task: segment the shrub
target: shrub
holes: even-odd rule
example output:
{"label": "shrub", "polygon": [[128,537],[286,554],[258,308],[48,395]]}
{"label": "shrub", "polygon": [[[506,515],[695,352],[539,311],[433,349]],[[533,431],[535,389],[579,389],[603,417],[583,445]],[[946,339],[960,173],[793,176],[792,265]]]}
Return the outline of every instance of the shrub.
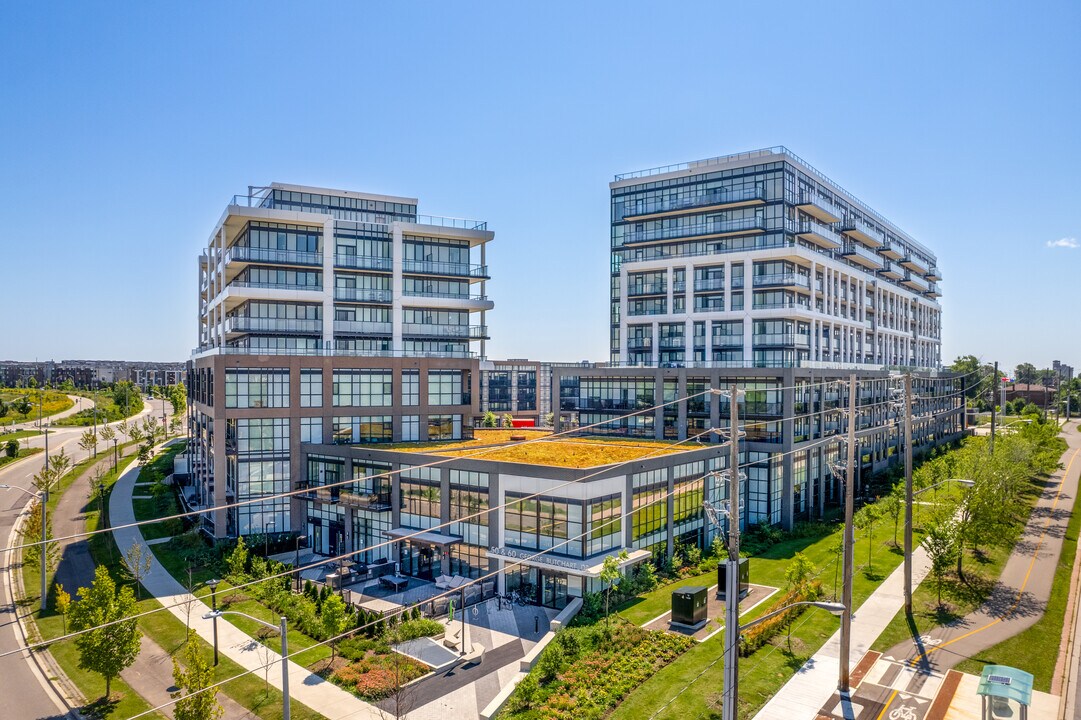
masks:
{"label": "shrub", "polygon": [[396,634],[400,641],[405,641],[437,635],[445,631],[445,627],[440,623],[434,620],[428,619],[412,619],[401,622]]}
{"label": "shrub", "polygon": [[[797,606],[781,613],[749,629],[741,636],[740,655],[746,657],[753,653],[801,615],[807,606]],[[798,602],[811,601],[821,596],[821,584],[817,581],[812,581],[790,591],[773,604],[767,612]]]}

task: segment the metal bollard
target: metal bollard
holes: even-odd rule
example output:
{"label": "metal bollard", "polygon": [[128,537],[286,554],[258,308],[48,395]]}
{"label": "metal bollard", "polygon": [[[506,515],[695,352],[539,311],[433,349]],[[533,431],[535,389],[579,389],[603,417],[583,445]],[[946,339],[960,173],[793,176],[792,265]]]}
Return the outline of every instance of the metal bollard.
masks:
{"label": "metal bollard", "polygon": [[534,629],[535,634],[539,634],[539,616],[535,616],[535,631]]}

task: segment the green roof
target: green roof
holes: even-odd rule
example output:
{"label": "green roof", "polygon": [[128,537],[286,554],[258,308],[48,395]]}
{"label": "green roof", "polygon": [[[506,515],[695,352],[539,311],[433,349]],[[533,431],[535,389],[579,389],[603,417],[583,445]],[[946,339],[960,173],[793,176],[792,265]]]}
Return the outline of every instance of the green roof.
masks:
{"label": "green roof", "polygon": [[987,665],[983,669],[977,691],[978,695],[1004,698],[1014,700],[1025,706],[1031,706],[1033,683],[1033,674],[1012,667],[997,665]]}

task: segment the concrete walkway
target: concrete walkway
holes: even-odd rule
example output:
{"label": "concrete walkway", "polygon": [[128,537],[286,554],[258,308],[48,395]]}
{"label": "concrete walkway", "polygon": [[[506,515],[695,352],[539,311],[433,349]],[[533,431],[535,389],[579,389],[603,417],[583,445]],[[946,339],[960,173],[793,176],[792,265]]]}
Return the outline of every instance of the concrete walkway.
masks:
{"label": "concrete walkway", "polygon": [[[840,631],[838,630],[797,672],[756,715],[756,720],[795,720],[814,717],[819,708],[824,708],[836,692],[840,663]],[[903,565],[895,569],[887,579],[857,608],[852,620],[851,671],[856,670],[856,662],[870,650],[872,644],[902,607],[904,602]],[[930,571],[930,561],[921,546],[913,551],[913,578],[914,588]]]}
{"label": "concrete walkway", "polygon": [[[380,712],[369,704],[290,661],[289,666],[289,683],[291,697],[331,720],[361,718],[382,719]],[[114,536],[118,547],[128,548],[135,544],[141,544],[146,555],[152,558],[151,570],[143,582],[144,587],[166,607],[190,600],[194,604],[191,614],[191,627],[206,641],[213,642],[213,621],[201,619],[211,609],[201,601],[194,598],[167,571],[157,560],[146,543],[138,527],[114,530]],[[262,676],[265,656],[276,664],[269,671],[269,682],[281,690],[280,654],[260,649],[261,645],[227,621],[218,621],[219,651],[244,668]],[[140,468],[134,464],[123,474],[114,487],[109,504],[110,523],[114,527],[135,522],[132,497]],[[183,622],[185,618],[184,607],[172,607],[168,611]]]}

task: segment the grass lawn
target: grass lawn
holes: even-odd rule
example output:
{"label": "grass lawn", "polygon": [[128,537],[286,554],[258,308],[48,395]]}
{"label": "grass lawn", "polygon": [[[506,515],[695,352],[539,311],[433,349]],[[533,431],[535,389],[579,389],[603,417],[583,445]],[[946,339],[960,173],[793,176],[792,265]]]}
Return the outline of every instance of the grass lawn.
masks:
{"label": "grass lawn", "polygon": [[[41,402],[41,417],[48,417],[71,408],[75,404],[65,393],[54,390],[41,390],[39,395],[39,389],[5,389],[0,392],[0,399],[8,406],[7,413],[0,416],[0,425],[36,421],[38,417],[38,403]],[[33,406],[27,414],[17,413],[12,404],[23,398],[27,399]]]}
{"label": "grass lawn", "polygon": [[[55,425],[82,427],[95,425],[95,420],[98,425],[105,421],[113,422],[130,417],[142,411],[144,404],[141,395],[133,391],[128,400],[126,411],[124,407],[116,404],[110,391],[105,391],[94,393],[83,391],[76,391],[72,394],[78,395],[88,400],[82,404],[86,408],[70,416],[56,421]],[[96,415],[94,410],[95,404],[97,408]]]}
{"label": "grass lawn", "polygon": [[1052,586],[1051,594],[1043,616],[1030,628],[1005,641],[983,651],[976,657],[963,661],[955,667],[959,671],[979,674],[985,664],[1003,664],[1022,669],[1033,674],[1035,689],[1045,692],[1050,692],[1057,657],[1050,649],[1059,647],[1067,606],[1071,576],[1081,525],[1081,513],[1076,503],[1065,535]]}
{"label": "grass lawn", "polygon": [[17,440],[43,434],[38,430],[17,430],[17,431],[0,434],[0,443],[5,443],[10,440]]}
{"label": "grass lawn", "polygon": [[43,448],[20,448],[16,456],[14,457],[9,457],[6,453],[0,456],[0,467],[2,467],[23,458],[43,452]]}
{"label": "grass lawn", "polygon": [[[694,684],[661,711],[657,718],[709,717],[711,712],[719,713],[719,691],[723,683],[723,632],[694,647],[646,681],[617,708],[611,717],[628,720],[650,716],[689,684]],[[839,627],[837,619],[826,613],[811,609],[797,619],[791,628],[791,652],[783,634],[740,663],[740,717],[751,717]],[[833,550],[842,535],[840,526],[825,537],[794,539],[775,545],[764,553],[750,559],[751,582],[783,588],[785,570],[796,552],[802,552],[812,561],[827,597],[833,593],[833,574],[838,562]],[[885,522],[877,526],[870,542],[866,535],[858,535],[855,548],[854,604],[858,607],[901,562],[901,553],[892,547],[892,529]],[[669,609],[672,588],[689,584],[713,585],[716,581],[714,572],[661,588],[621,608],[619,613],[631,621],[644,622]],[[774,596],[743,618],[749,620],[767,612]],[[871,553],[873,571],[867,565],[869,548]]]}

